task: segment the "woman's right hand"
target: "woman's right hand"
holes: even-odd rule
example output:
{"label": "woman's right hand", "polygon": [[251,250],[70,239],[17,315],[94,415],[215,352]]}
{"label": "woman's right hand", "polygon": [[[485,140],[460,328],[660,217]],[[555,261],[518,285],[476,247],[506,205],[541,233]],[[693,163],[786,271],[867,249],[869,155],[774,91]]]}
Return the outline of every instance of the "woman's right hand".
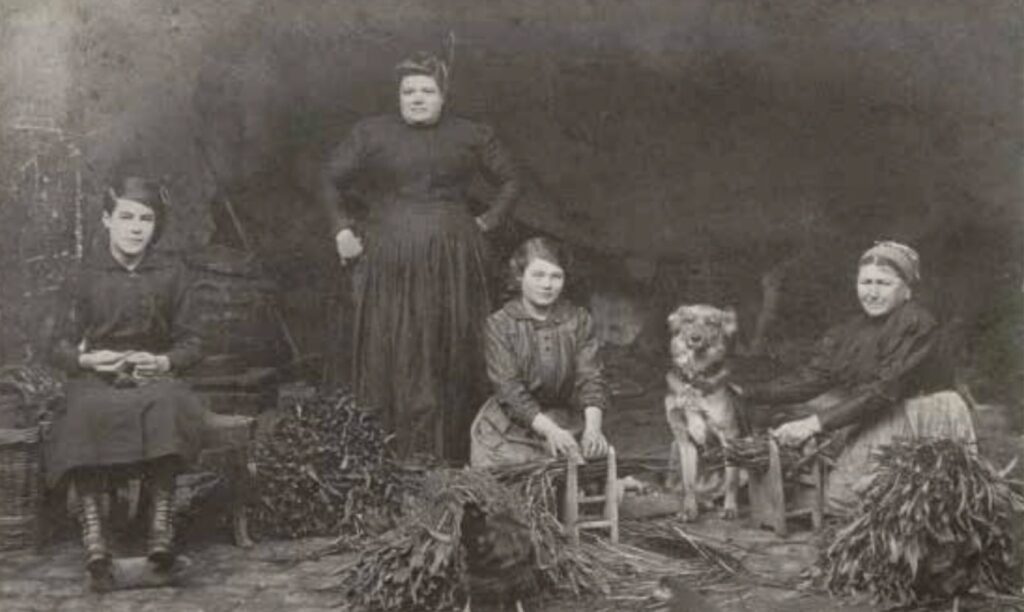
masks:
{"label": "woman's right hand", "polygon": [[560,426],[541,412],[534,419],[532,425],[534,430],[545,438],[553,456],[577,456],[582,462],[582,453],[580,447],[572,433]]}
{"label": "woman's right hand", "polygon": [[124,367],[126,357],[131,353],[129,351],[94,350],[82,353],[79,356],[78,362],[81,367],[103,373],[117,372]]}
{"label": "woman's right hand", "polygon": [[574,436],[569,431],[557,426],[545,435],[549,448],[554,456],[573,456],[582,459],[582,452]]}
{"label": "woman's right hand", "polygon": [[345,228],[338,232],[336,236],[336,246],[342,265],[345,265],[348,261],[359,257],[363,251],[363,246],[362,241],[350,228]]}

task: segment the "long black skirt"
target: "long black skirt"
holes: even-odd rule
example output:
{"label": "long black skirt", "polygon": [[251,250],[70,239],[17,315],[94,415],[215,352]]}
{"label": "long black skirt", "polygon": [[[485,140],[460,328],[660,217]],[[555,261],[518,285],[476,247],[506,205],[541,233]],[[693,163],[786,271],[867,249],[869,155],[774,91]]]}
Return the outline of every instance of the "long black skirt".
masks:
{"label": "long black skirt", "polygon": [[367,232],[365,252],[354,275],[355,318],[353,324],[353,385],[360,400],[377,414],[384,428],[394,433],[394,448],[402,459],[424,454],[458,464],[468,460],[470,423],[483,395],[482,324],[490,309],[487,287],[486,243],[472,216],[461,205],[446,203],[420,205],[396,208],[376,220]]}
{"label": "long black skirt", "polygon": [[45,451],[47,482],[53,487],[67,474],[77,468],[128,468],[154,459],[177,458],[184,464],[192,463],[201,448],[206,409],[200,400],[184,382],[171,379],[156,380],[137,387],[119,388],[96,376],[71,379],[66,386],[66,400],[64,409],[56,414]]}

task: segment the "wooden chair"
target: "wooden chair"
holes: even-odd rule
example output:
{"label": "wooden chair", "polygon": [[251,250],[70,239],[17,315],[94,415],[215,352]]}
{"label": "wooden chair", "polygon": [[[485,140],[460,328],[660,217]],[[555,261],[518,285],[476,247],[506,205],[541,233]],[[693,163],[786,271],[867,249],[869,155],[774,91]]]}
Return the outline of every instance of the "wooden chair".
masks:
{"label": "wooden chair", "polygon": [[764,472],[749,471],[748,487],[751,520],[755,526],[772,528],[781,538],[788,534],[787,519],[810,516],[813,529],[818,531],[823,524],[824,506],[824,487],[825,477],[823,459],[817,455],[817,448],[813,439],[805,445],[803,451],[809,463],[809,477],[806,481],[798,479],[785,482],[779,446],[774,439],[769,439],[769,466]]}
{"label": "wooden chair", "polygon": [[[611,543],[617,543],[619,539],[619,503],[617,467],[615,449],[609,446],[607,457],[607,466],[602,494],[589,496],[581,493],[580,488],[579,466],[575,457],[567,458],[565,489],[563,497],[563,525],[572,542],[578,544],[581,530],[607,530]],[[594,507],[600,504],[601,514],[597,515],[586,513],[589,509]]]}

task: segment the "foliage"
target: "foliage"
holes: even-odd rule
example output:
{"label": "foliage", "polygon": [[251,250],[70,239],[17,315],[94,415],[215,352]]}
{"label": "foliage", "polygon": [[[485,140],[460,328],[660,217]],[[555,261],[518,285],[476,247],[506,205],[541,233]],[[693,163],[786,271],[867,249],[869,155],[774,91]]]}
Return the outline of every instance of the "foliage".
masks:
{"label": "foliage", "polygon": [[901,605],[946,599],[972,591],[1010,593],[1018,583],[1021,570],[1014,558],[1012,532],[1014,515],[1024,509],[1024,500],[1011,482],[1004,480],[970,445],[940,438],[936,440],[900,440],[879,450],[877,473],[864,494],[862,512],[840,530],[824,554],[829,590],[834,593],[858,593],[870,595],[876,602],[889,602]]}
{"label": "foliage", "polygon": [[400,511],[403,490],[401,470],[392,462],[387,447],[388,438],[371,415],[360,408],[351,395],[340,392],[297,400],[285,416],[276,422],[269,434],[258,441],[253,451],[257,475],[258,502],[251,513],[255,528],[261,534],[279,537],[335,536],[343,532],[353,537],[382,532],[393,524]]}

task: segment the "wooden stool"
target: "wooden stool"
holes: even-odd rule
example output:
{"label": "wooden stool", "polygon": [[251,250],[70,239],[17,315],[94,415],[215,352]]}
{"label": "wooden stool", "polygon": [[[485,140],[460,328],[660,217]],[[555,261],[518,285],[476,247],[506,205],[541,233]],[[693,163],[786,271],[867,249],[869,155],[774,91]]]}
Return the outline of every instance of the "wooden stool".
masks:
{"label": "wooden stool", "polygon": [[749,470],[748,488],[751,519],[754,525],[759,527],[766,526],[772,528],[778,536],[787,536],[787,519],[810,515],[813,529],[818,530],[822,527],[824,508],[824,472],[821,458],[816,456],[817,448],[813,439],[804,445],[803,451],[810,464],[810,475],[809,482],[791,482],[795,486],[802,486],[811,489],[809,501],[796,494],[787,502],[782,462],[778,444],[774,439],[769,438],[769,466],[764,472]]}
{"label": "wooden stool", "polygon": [[[617,469],[615,449],[609,445],[607,456],[607,466],[603,494],[590,496],[580,494],[578,465],[575,457],[568,457],[563,505],[563,524],[574,545],[579,543],[579,534],[581,530],[608,530],[611,543],[619,543],[619,504]],[[602,515],[581,514],[581,507],[593,506],[602,503]]]}
{"label": "wooden stool", "polygon": [[203,466],[213,466],[223,471],[228,483],[232,507],[232,526],[234,542],[237,546],[248,548],[254,545],[248,531],[247,505],[252,501],[253,491],[252,481],[255,474],[255,466],[249,456],[249,449],[255,434],[256,419],[247,416],[220,414],[208,411],[204,447],[198,462]]}

